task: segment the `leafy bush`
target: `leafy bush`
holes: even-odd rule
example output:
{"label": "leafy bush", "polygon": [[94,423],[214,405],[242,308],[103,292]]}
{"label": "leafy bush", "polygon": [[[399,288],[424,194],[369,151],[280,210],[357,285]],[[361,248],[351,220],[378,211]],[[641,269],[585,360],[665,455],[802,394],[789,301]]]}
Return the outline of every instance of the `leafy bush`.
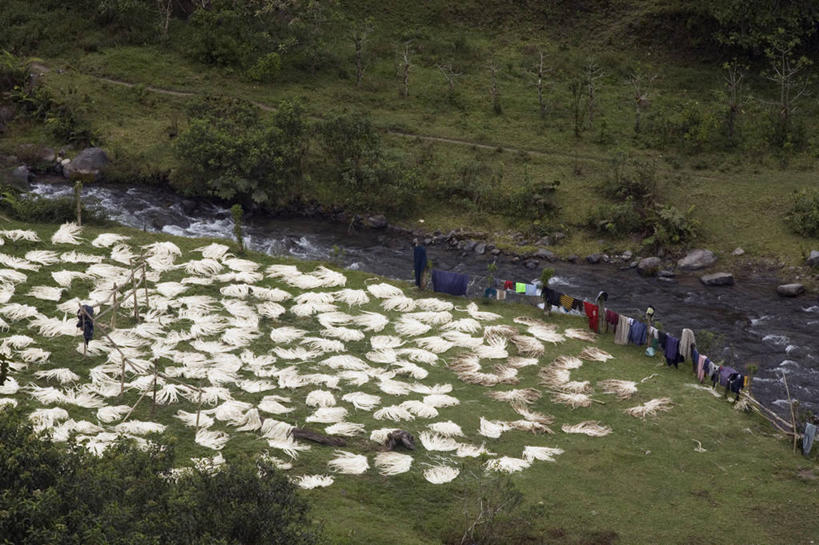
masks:
{"label": "leafy bush", "polygon": [[608,175],[600,188],[606,196],[613,199],[626,199],[631,198],[639,204],[651,201],[656,195],[657,190],[656,171],[656,164],[652,161],[629,160],[623,153],[616,155],[612,160]]}
{"label": "leafy bush", "polygon": [[277,53],[273,52],[259,57],[254,65],[248,70],[247,75],[251,80],[264,83],[268,83],[274,81],[281,69],[281,56]]}
{"label": "leafy bush", "polygon": [[819,238],[819,191],[813,191],[801,190],[793,193],[791,207],[785,216],[785,221],[788,227],[794,232],[804,237],[810,237]]}
{"label": "leafy bush", "polygon": [[272,543],[310,545],[318,542],[318,532],[308,517],[308,505],[285,476],[266,461],[235,460],[216,471],[190,469],[181,473],[173,472],[176,461],[172,441],[151,442],[145,452],[123,439],[97,457],[72,441],[65,445],[55,443],[34,433],[31,425],[18,409],[0,410],[0,498],[0,532],[5,542],[20,545],[41,545],[57,543],[105,543],[113,545],[164,543],[184,543],[194,545],[258,545]]}
{"label": "leafy bush", "polygon": [[693,216],[693,206],[684,213],[672,206],[653,203],[648,207],[637,207],[633,198],[627,198],[624,202],[599,206],[588,218],[588,226],[601,233],[619,237],[636,234],[644,237],[643,244],[647,249],[655,249],[666,246],[686,243],[695,240],[699,235],[699,223]]}
{"label": "leafy bush", "polygon": [[523,182],[515,186],[505,199],[506,214],[516,218],[521,218],[529,220],[541,220],[553,217],[559,209],[555,199],[557,189],[561,183],[557,180],[550,182],[532,180],[526,168]]}
{"label": "leafy bush", "polygon": [[[10,188],[0,188],[0,210],[17,220],[31,222],[63,223],[76,220],[76,205],[72,198],[49,199],[35,195],[22,195]],[[86,223],[100,223],[105,221],[99,215],[88,213],[83,208],[83,217]]]}
{"label": "leafy bush", "polygon": [[302,162],[307,146],[306,126],[303,109],[297,104],[289,102],[280,103],[271,121],[263,120],[249,103],[232,99],[207,99],[196,104],[192,109],[193,116],[187,129],[178,136],[174,148],[184,166],[172,174],[171,179],[175,186],[190,193],[210,195],[227,200],[237,200],[247,204],[274,207],[287,201],[296,193],[297,185],[303,174]]}

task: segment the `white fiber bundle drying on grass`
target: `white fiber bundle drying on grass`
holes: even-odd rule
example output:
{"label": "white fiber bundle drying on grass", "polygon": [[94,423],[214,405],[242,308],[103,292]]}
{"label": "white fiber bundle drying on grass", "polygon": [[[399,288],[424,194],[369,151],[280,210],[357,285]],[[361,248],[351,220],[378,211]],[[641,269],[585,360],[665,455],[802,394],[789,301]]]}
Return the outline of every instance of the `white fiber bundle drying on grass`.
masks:
{"label": "white fiber bundle drying on grass", "polygon": [[555,462],[555,457],[564,453],[564,449],[538,446],[525,446],[523,451],[522,458],[530,462],[537,460],[542,461]]}
{"label": "white fiber bundle drying on grass", "polygon": [[238,272],[255,272],[260,266],[259,264],[253,261],[245,259],[231,257],[229,258],[222,259],[222,263],[224,264],[233,271]]}
{"label": "white fiber bundle drying on grass", "polygon": [[415,300],[417,307],[425,311],[440,312],[450,311],[454,309],[454,305],[450,302],[445,301],[435,298],[424,298]]}
{"label": "white fiber bundle drying on grass", "polygon": [[508,353],[506,349],[507,341],[505,338],[497,337],[493,337],[487,341],[487,344],[482,344],[474,348],[475,354],[481,359],[503,359],[508,357]]}
{"label": "white fiber bundle drying on grass", "polygon": [[297,304],[290,307],[290,310],[294,315],[302,318],[311,316],[315,314],[332,312],[338,309],[334,304],[318,303],[306,302]]}
{"label": "white fiber bundle drying on grass", "polygon": [[331,424],[344,421],[348,413],[347,409],[342,407],[320,407],[311,415],[306,418],[306,422],[324,423]]}
{"label": "white fiber bundle drying on grass", "polygon": [[25,253],[25,260],[45,266],[49,266],[59,262],[59,258],[56,252],[48,250],[33,250]]}
{"label": "white fiber bundle drying on grass", "polygon": [[543,325],[538,324],[527,327],[527,332],[542,341],[556,344],[565,341],[565,337],[557,332],[556,327],[548,324]]}
{"label": "white fiber bundle drying on grass", "polygon": [[256,308],[260,316],[261,316],[275,320],[279,318],[283,314],[287,311],[281,304],[271,301],[265,301],[265,302],[258,304]]}
{"label": "white fiber bundle drying on grass", "polygon": [[191,396],[193,388],[187,385],[173,384],[164,384],[156,393],[156,402],[161,405],[167,405],[177,403],[180,396],[187,398],[187,397]]}
{"label": "white fiber bundle drying on grass", "polygon": [[355,329],[343,327],[328,327],[320,331],[320,334],[324,337],[335,338],[345,342],[362,341],[365,337],[364,333]]}
{"label": "white fiber bundle drying on grass", "polygon": [[203,258],[213,259],[217,260],[225,257],[229,250],[229,246],[217,243],[212,243],[212,244],[205,246],[197,248],[193,251],[197,252],[201,252]]}
{"label": "white fiber bundle drying on grass", "polygon": [[466,348],[474,348],[483,345],[483,339],[480,337],[473,337],[468,334],[457,331],[447,331],[442,334],[441,337],[448,341],[452,342],[456,346]]}
{"label": "white fiber bundle drying on grass", "polygon": [[61,384],[66,384],[75,382],[80,380],[80,376],[67,368],[54,368],[56,369],[43,370],[35,372],[34,375],[38,378],[57,382]]}
{"label": "white fiber bundle drying on grass", "polygon": [[346,313],[338,311],[330,311],[328,312],[321,312],[316,316],[316,320],[324,327],[332,327],[350,324],[354,321],[354,317]]}
{"label": "white fiber bundle drying on grass", "polygon": [[69,222],[60,226],[60,228],[51,236],[51,244],[64,244],[79,245],[82,240],[78,238],[82,231],[82,227],[73,222]]}
{"label": "white fiber bundle drying on grass", "polygon": [[381,283],[377,284],[373,284],[367,285],[367,289],[374,297],[381,299],[385,299],[393,297],[399,297],[404,295],[401,289],[386,283]]}
{"label": "white fiber bundle drying on grass", "polygon": [[35,431],[39,433],[46,429],[53,428],[57,422],[58,422],[68,419],[69,415],[65,409],[55,407],[50,409],[36,409],[30,413],[28,418],[31,421]]}
{"label": "white fiber bundle drying on grass", "polygon": [[452,314],[446,311],[434,312],[436,311],[423,311],[421,312],[412,312],[405,315],[409,318],[415,319],[429,325],[441,325],[450,322],[452,319]]}
{"label": "white fiber bundle drying on grass", "polygon": [[110,259],[124,265],[130,265],[133,259],[137,257],[130,247],[125,244],[115,244],[110,253]]}
{"label": "white fiber bundle drying on grass", "polygon": [[269,336],[274,343],[281,344],[288,344],[304,336],[307,332],[307,331],[288,326],[285,326],[277,328],[271,329]]}
{"label": "white fiber bundle drying on grass", "polygon": [[13,335],[5,338],[0,339],[0,344],[3,346],[8,346],[17,350],[19,350],[27,347],[33,343],[34,339],[26,335]]}
{"label": "white fiber bundle drying on grass", "polygon": [[310,407],[331,407],[336,405],[336,401],[335,398],[331,392],[324,390],[316,390],[309,392],[304,403]]}
{"label": "white fiber bundle drying on grass", "polygon": [[236,431],[255,431],[260,429],[262,424],[261,418],[258,409],[254,408],[247,411],[241,420],[232,423],[232,425],[236,426]]}
{"label": "white fiber bundle drying on grass", "polygon": [[610,427],[601,425],[600,422],[594,421],[585,421],[575,425],[564,424],[561,428],[563,432],[573,434],[584,434],[593,437],[601,437],[610,434],[612,431]]}
{"label": "white fiber bundle drying on grass", "polygon": [[464,435],[460,426],[452,421],[444,421],[430,424],[427,428],[438,434],[447,437],[463,437]]}
{"label": "white fiber bundle drying on grass", "polygon": [[369,394],[362,392],[352,392],[343,395],[341,400],[352,404],[355,409],[370,411],[376,407],[381,401],[380,397],[375,395]]}
{"label": "white fiber bundle drying on grass", "polygon": [[485,469],[491,471],[510,473],[518,472],[528,468],[531,464],[531,461],[523,459],[504,456],[504,457],[488,460],[484,465]]}
{"label": "white fiber bundle drying on grass", "polygon": [[553,389],[561,389],[563,385],[570,381],[570,371],[565,369],[553,366],[549,366],[540,370],[538,374],[540,384]]}
{"label": "white fiber bundle drying on grass", "polygon": [[308,350],[300,346],[289,348],[275,347],[272,351],[280,358],[286,360],[296,360],[303,361],[312,360],[321,354],[317,351]]}
{"label": "white fiber bundle drying on grass", "polygon": [[431,365],[437,364],[439,357],[434,353],[430,351],[418,348],[402,348],[397,350],[397,354],[417,363],[423,363]]}
{"label": "white fiber bundle drying on grass", "polygon": [[163,296],[169,298],[174,298],[187,290],[188,286],[185,285],[178,282],[164,282],[155,285],[155,289]]}
{"label": "white fiber bundle drying on grass", "polygon": [[453,331],[470,334],[478,332],[481,328],[481,324],[476,320],[472,318],[464,318],[452,321],[443,325],[442,328],[449,331]]}
{"label": "white fiber bundle drying on grass", "polygon": [[358,326],[364,328],[365,331],[380,332],[389,324],[389,320],[386,316],[373,312],[366,312],[366,311],[361,314],[354,317],[353,323]]}
{"label": "white fiber bundle drying on grass", "polygon": [[28,278],[26,274],[12,269],[0,269],[0,283],[7,284],[17,284],[25,282]]}
{"label": "white fiber bundle drying on grass", "polygon": [[370,299],[365,291],[356,289],[344,289],[335,292],[332,294],[336,302],[344,303],[348,306],[360,306],[369,303]]}
{"label": "white fiber bundle drying on grass", "polygon": [[245,298],[249,295],[251,286],[247,284],[230,284],[230,285],[222,287],[219,291],[221,295],[228,297],[239,298]]}
{"label": "white fiber bundle drying on grass", "polygon": [[480,419],[480,426],[478,432],[481,435],[490,438],[497,439],[504,431],[508,431],[511,428],[507,422],[499,421],[492,421],[482,417]]}
{"label": "white fiber bundle drying on grass", "polygon": [[428,431],[422,431],[419,435],[419,439],[426,450],[431,451],[452,451],[458,449],[459,443],[450,436],[448,436]]}
{"label": "white fiber bundle drying on grass", "polygon": [[400,347],[406,342],[399,337],[388,335],[377,335],[370,338],[370,343],[374,351],[375,350],[379,350]]}
{"label": "white fiber bundle drying on grass", "polygon": [[554,433],[549,427],[541,423],[532,421],[531,420],[521,419],[522,420],[511,421],[508,423],[510,428],[535,434],[540,433],[547,433],[551,434]]}
{"label": "white fiber bundle drying on grass", "polygon": [[327,268],[323,266],[318,266],[315,270],[310,273],[310,275],[319,279],[322,287],[342,287],[346,285],[347,279],[344,274]]}
{"label": "white fiber bundle drying on grass", "polygon": [[613,379],[607,379],[597,383],[598,387],[602,389],[603,393],[616,395],[618,399],[623,400],[628,399],[637,392],[636,382],[632,381]]}
{"label": "white fiber bundle drying on grass", "polygon": [[569,381],[562,385],[561,388],[562,391],[568,393],[592,393],[592,388],[589,381]]}
{"label": "white fiber bundle drying on grass", "polygon": [[304,345],[323,354],[326,353],[336,353],[345,351],[345,345],[341,342],[337,340],[321,338],[319,337],[304,337],[300,342]]}
{"label": "white fiber bundle drying on grass", "polygon": [[507,362],[506,362],[508,366],[518,369],[531,366],[535,366],[539,364],[538,358],[530,357],[523,357],[515,356],[508,358]]}
{"label": "white fiber bundle drying on grass", "polygon": [[465,457],[475,458],[483,455],[494,456],[497,454],[488,450],[487,450],[484,442],[479,446],[466,443],[460,443],[455,455],[462,458]]}
{"label": "white fiber bundle drying on grass", "polygon": [[406,409],[398,404],[381,408],[373,413],[373,417],[377,420],[407,421],[411,421],[415,419],[415,416]]}
{"label": "white fiber bundle drying on grass", "polygon": [[49,358],[52,353],[36,347],[31,347],[23,350],[18,353],[19,358],[26,363],[45,363]]}
{"label": "white fiber bundle drying on grass", "polygon": [[[181,421],[188,427],[197,427],[197,414],[180,410],[173,416]],[[198,420],[198,428],[208,428],[213,425],[214,419],[206,413],[208,411],[201,411]]]}
{"label": "white fiber bundle drying on grass", "polygon": [[625,413],[636,418],[644,419],[649,416],[656,416],[657,413],[669,411],[673,406],[671,398],[665,397],[661,398],[656,398],[637,406],[625,409]]}
{"label": "white fiber bundle drying on grass", "polygon": [[283,278],[297,276],[302,274],[295,265],[274,264],[267,267],[265,273],[272,278]]}
{"label": "white fiber bundle drying on grass", "polygon": [[99,235],[91,242],[92,246],[99,248],[108,248],[114,244],[118,242],[122,242],[129,239],[130,237],[114,233],[103,233]]}
{"label": "white fiber bundle drying on grass", "polygon": [[312,290],[323,286],[323,281],[317,277],[307,274],[299,274],[299,275],[290,277],[290,276],[282,278],[283,281],[290,286],[302,290]]}
{"label": "white fiber bundle drying on grass", "polygon": [[390,476],[395,475],[409,471],[413,460],[412,456],[396,452],[380,452],[375,457],[374,464],[380,474],[384,476]]}
{"label": "white fiber bundle drying on grass", "polygon": [[146,250],[146,262],[149,267],[156,271],[167,271],[174,269],[174,260],[182,255],[180,248],[170,241],[159,241],[142,247]]}
{"label": "white fiber bundle drying on grass", "polygon": [[454,343],[437,336],[432,336],[430,337],[426,337],[415,339],[414,342],[420,347],[436,354],[440,354],[446,352],[454,346]]}
{"label": "white fiber bundle drying on grass", "polygon": [[293,481],[299,488],[306,489],[311,489],[323,487],[327,487],[333,484],[334,480],[333,476],[323,475],[303,475],[293,479]]}
{"label": "white fiber bundle drying on grass", "polygon": [[443,484],[453,481],[459,474],[459,470],[453,467],[442,465],[438,465],[427,468],[423,473],[425,480],[433,484]]}
{"label": "white fiber bundle drying on grass", "polygon": [[400,403],[401,408],[405,409],[418,418],[423,418],[427,419],[431,418],[435,418],[439,415],[437,409],[426,404],[418,400],[408,400]]}
{"label": "white fiber bundle drying on grass", "polygon": [[588,395],[581,393],[557,392],[553,394],[551,399],[553,403],[567,405],[574,409],[580,407],[590,407],[592,403],[591,399]]}
{"label": "white fiber bundle drying on grass", "polygon": [[187,274],[202,276],[213,276],[219,273],[223,270],[223,265],[214,259],[206,259],[199,260],[191,260],[184,264],[184,269]]}
{"label": "white fiber bundle drying on grass", "polygon": [[437,408],[449,407],[459,405],[460,401],[458,398],[444,394],[429,394],[424,397],[423,401],[426,405]]}
{"label": "white fiber bundle drying on grass", "polygon": [[228,441],[230,437],[227,433],[220,431],[212,431],[204,428],[197,431],[195,437],[195,442],[200,445],[215,450],[221,450]]}
{"label": "white fiber bundle drying on grass", "polygon": [[573,339],[577,340],[581,340],[589,342],[596,342],[597,338],[597,334],[589,330],[572,328],[564,330],[563,334],[567,337]]}
{"label": "white fiber bundle drying on grass", "polygon": [[277,288],[268,288],[257,286],[249,286],[252,296],[264,301],[281,302],[288,300],[292,298],[292,294],[284,290]]}
{"label": "white fiber bundle drying on grass", "polygon": [[0,254],[0,264],[13,269],[33,271],[36,272],[40,270],[40,265],[32,263],[25,259],[1,253]]}
{"label": "white fiber bundle drying on grass", "polygon": [[354,475],[361,474],[369,469],[369,464],[366,456],[353,454],[353,453],[341,450],[337,450],[333,452],[337,457],[327,463],[330,470],[337,473]]}
{"label": "white fiber bundle drying on grass", "polygon": [[504,391],[494,391],[485,393],[487,396],[498,401],[520,404],[530,404],[542,397],[542,393],[536,389],[530,388],[524,389],[516,389]]}
{"label": "white fiber bundle drying on grass", "polygon": [[338,422],[340,423],[333,424],[325,428],[325,432],[329,435],[338,436],[351,437],[365,433],[365,429],[364,424],[347,422]]}
{"label": "white fiber bundle drying on grass", "polygon": [[20,241],[35,242],[39,242],[41,241],[37,233],[31,230],[25,230],[16,229],[12,230],[6,230],[0,231],[0,237],[14,242]]}
{"label": "white fiber bundle drying on grass", "polygon": [[296,409],[282,405],[280,396],[273,395],[271,396],[266,396],[259,402],[258,407],[261,410],[271,414],[285,414]]}
{"label": "white fiber bundle drying on grass", "polygon": [[4,383],[0,385],[0,395],[12,395],[17,393],[20,388],[19,384],[14,377],[7,377]]}
{"label": "white fiber bundle drying on grass", "polygon": [[166,426],[161,423],[132,420],[117,425],[113,428],[116,432],[140,436],[165,432]]}
{"label": "white fiber bundle drying on grass", "polygon": [[525,356],[531,356],[537,358],[541,357],[545,350],[545,348],[541,341],[533,337],[522,335],[515,335],[510,338],[510,340],[516,347],[518,354]]}
{"label": "white fiber bundle drying on grass", "polygon": [[0,314],[13,321],[18,321],[26,319],[30,319],[38,316],[39,312],[36,307],[15,303],[10,303],[0,307]]}
{"label": "white fiber bundle drying on grass", "polygon": [[396,333],[405,337],[409,337],[421,335],[427,333],[432,327],[417,320],[403,316],[402,316],[394,326]]}
{"label": "white fiber bundle drying on grass", "polygon": [[583,365],[582,360],[574,356],[569,356],[561,355],[556,358],[552,363],[552,367],[557,368],[568,370],[579,368]]}
{"label": "white fiber bundle drying on grass", "polygon": [[[66,395],[61,391],[53,387],[40,387],[32,385],[28,385],[26,390],[30,396],[39,402],[44,405],[49,405],[59,403],[65,403],[67,399]],[[7,381],[0,393],[5,394],[12,394],[17,392],[15,391],[7,391],[13,388],[17,384],[12,380],[7,379]]]}
{"label": "white fiber bundle drying on grass", "polygon": [[473,319],[485,321],[493,321],[502,317],[498,314],[489,312],[480,311],[477,304],[472,302],[466,306],[466,311]]}
{"label": "white fiber bundle drying on grass", "polygon": [[393,372],[397,375],[407,375],[417,380],[423,380],[428,376],[429,372],[425,369],[413,363],[404,361],[397,361],[394,365],[391,370]]}
{"label": "white fiber bundle drying on grass", "polygon": [[606,352],[595,347],[586,347],[579,355],[580,358],[589,361],[605,362],[613,357],[612,355]]}
{"label": "white fiber bundle drying on grass", "polygon": [[372,430],[369,437],[371,441],[381,444],[385,443],[390,433],[397,431],[397,428],[382,428],[380,429]]}
{"label": "white fiber bundle drying on grass", "polygon": [[369,369],[369,365],[358,357],[347,354],[339,355],[331,356],[321,361],[321,364],[332,369],[342,369],[363,371]]}

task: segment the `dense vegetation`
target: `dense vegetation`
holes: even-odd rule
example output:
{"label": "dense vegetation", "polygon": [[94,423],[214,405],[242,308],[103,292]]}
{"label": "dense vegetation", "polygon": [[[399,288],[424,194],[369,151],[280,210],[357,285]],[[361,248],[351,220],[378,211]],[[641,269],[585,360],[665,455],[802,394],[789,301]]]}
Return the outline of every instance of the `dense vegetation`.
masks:
{"label": "dense vegetation", "polygon": [[34,433],[31,423],[17,409],[0,409],[0,513],[0,543],[20,545],[90,543],[122,544],[181,543],[212,545],[312,544],[318,541],[317,530],[308,517],[308,505],[285,476],[264,460],[239,459],[215,472],[205,466],[174,473],[176,459],[172,441],[152,443],[146,451],[124,440],[97,457],[79,445],[55,443]]}
{"label": "dense vegetation", "polygon": [[[810,97],[819,12],[812,2],[646,2],[522,2],[513,9],[503,2],[430,2],[421,7],[391,3],[246,0],[242,1],[82,0],[67,8],[53,0],[11,1],[0,16],[0,48],[7,49],[4,94],[29,118],[45,122],[51,143],[103,144],[117,156],[109,179],[171,184],[183,193],[211,196],[269,210],[310,200],[356,212],[387,212],[394,220],[422,214],[430,227],[450,228],[468,223],[488,229],[513,227],[535,238],[558,231],[569,233],[573,251],[593,246],[602,233],[608,246],[632,238],[648,249],[716,238],[720,230],[738,223],[715,212],[716,203],[730,199],[727,208],[740,210],[752,174],[775,207],[763,206],[777,233],[764,243],[766,251],[812,232],[783,221],[793,190],[803,189],[803,181],[783,172],[809,172],[817,155],[816,106]],[[649,198],[627,200],[598,189],[611,179],[610,162],[649,166],[658,190]],[[30,54],[71,68],[41,85],[18,78]],[[183,89],[204,98],[157,97],[146,85]],[[84,74],[122,79],[137,85],[129,90],[114,90]],[[11,128],[12,137],[35,138],[42,133],[23,122]],[[750,228],[739,232],[751,245],[762,238]],[[416,140],[399,135],[430,134],[447,140]],[[113,113],[110,120],[99,120],[100,107]],[[711,199],[696,187],[706,182]]]}

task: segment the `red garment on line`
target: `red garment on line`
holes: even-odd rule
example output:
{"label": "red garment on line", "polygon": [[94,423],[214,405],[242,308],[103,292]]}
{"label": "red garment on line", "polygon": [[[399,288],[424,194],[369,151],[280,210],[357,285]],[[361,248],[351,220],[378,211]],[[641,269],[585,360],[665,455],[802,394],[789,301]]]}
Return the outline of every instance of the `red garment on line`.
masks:
{"label": "red garment on line", "polygon": [[515,290],[515,283],[512,281],[508,281],[508,280],[504,282],[504,289],[509,290],[509,289],[514,290]]}
{"label": "red garment on line", "polygon": [[599,307],[591,303],[583,301],[585,312],[589,319],[589,327],[596,332],[600,332],[598,330]]}

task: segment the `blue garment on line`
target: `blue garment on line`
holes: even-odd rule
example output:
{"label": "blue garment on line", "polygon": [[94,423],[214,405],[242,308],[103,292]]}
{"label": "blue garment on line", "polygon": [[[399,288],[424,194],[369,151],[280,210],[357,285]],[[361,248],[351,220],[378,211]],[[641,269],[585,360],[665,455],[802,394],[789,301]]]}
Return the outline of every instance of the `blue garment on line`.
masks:
{"label": "blue garment on line", "polygon": [[811,423],[806,423],[804,435],[802,445],[804,456],[809,456],[812,446],[816,433],[816,426]]}
{"label": "blue garment on line", "polygon": [[634,320],[631,325],[629,330],[628,341],[639,346],[643,346],[646,342],[647,336],[647,325],[641,322]]}
{"label": "blue garment on line", "polygon": [[466,295],[467,287],[469,279],[467,275],[458,273],[436,270],[432,270],[432,276],[433,291],[438,292],[447,293],[453,295]]}
{"label": "blue garment on line", "polygon": [[413,256],[414,264],[415,282],[416,286],[420,287],[421,279],[423,272],[427,266],[427,257],[426,250],[424,246],[419,245],[414,247]]}
{"label": "blue garment on line", "polygon": [[665,353],[666,361],[668,366],[674,365],[677,368],[679,363],[683,359],[679,353],[679,339],[676,338],[669,334],[668,334],[666,338]]}
{"label": "blue garment on line", "polygon": [[93,322],[94,311],[92,307],[88,305],[83,305],[82,310],[78,311],[78,320],[77,327],[82,329],[84,341],[86,345],[93,339],[94,331],[94,320]]}
{"label": "blue garment on line", "polygon": [[692,366],[692,370],[695,375],[697,372],[698,362],[699,358],[699,354],[696,348],[692,348],[691,352]]}
{"label": "blue garment on line", "polygon": [[537,288],[535,285],[531,284],[526,284],[525,291],[525,295],[528,296],[537,296]]}

